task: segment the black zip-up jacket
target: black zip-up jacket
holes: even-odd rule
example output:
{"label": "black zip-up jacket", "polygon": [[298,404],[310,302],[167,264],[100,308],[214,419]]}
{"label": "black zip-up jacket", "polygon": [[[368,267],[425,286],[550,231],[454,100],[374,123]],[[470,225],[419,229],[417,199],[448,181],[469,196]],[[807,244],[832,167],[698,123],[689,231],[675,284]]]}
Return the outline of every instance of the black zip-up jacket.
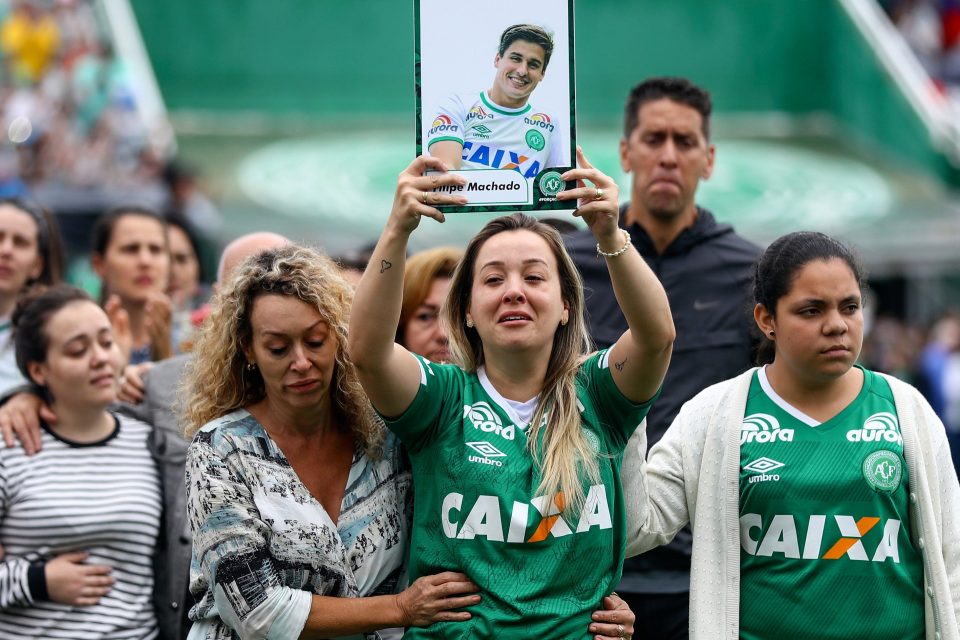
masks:
{"label": "black zip-up jacket", "polygon": [[[735,233],[730,225],[718,223],[708,210],[699,207],[697,217],[692,226],[681,232],[662,254],[658,254],[648,234],[638,223],[627,227],[633,244],[659,279],[667,294],[677,334],[670,363],[661,394],[647,416],[648,443],[650,447],[660,439],[684,403],[709,385],[735,376],[752,366],[754,349],[759,337],[753,320],[750,289],[754,265],[761,252],[760,248]],[[597,255],[595,239],[588,229],[566,236],[566,245],[583,278],[590,334],[599,349],[612,345],[628,327],[615,298],[604,259]],[[642,593],[674,593],[688,590],[690,536],[678,535],[672,544],[626,561],[621,591]],[[625,204],[619,212],[622,227],[627,208]]]}

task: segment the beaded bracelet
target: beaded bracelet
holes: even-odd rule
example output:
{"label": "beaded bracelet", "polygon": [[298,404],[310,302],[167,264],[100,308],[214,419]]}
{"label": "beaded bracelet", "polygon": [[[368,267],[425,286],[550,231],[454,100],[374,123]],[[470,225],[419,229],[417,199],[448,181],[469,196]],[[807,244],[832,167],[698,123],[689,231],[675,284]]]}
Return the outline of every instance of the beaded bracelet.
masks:
{"label": "beaded bracelet", "polygon": [[624,238],[624,245],[619,249],[614,252],[607,253],[602,250],[598,241],[596,247],[598,256],[601,256],[605,258],[611,258],[619,256],[627,251],[631,244],[631,240],[628,231],[624,229],[620,229],[621,232]]}

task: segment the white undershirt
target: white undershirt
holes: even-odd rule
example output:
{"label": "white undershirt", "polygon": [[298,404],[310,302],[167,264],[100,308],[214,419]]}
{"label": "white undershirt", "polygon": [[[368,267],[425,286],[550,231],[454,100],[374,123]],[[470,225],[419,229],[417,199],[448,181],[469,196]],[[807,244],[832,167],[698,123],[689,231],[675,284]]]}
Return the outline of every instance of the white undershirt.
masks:
{"label": "white undershirt", "polygon": [[776,392],[770,384],[766,372],[766,366],[758,370],[758,379],[762,389],[769,398],[777,405],[792,416],[811,427],[819,427],[822,423],[806,414],[790,404],[780,396]]}
{"label": "white undershirt", "polygon": [[505,398],[495,389],[485,371],[485,367],[481,366],[477,372],[478,379],[486,392],[508,415],[517,427],[525,429],[532,420],[540,398],[539,394],[526,401],[516,401]]}

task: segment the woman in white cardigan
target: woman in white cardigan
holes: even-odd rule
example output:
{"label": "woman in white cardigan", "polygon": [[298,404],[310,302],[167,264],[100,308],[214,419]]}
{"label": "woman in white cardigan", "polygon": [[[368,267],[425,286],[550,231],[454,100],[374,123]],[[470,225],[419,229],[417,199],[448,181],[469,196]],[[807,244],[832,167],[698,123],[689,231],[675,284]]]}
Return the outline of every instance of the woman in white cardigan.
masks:
{"label": "woman in white cardigan", "polygon": [[773,242],[758,262],[754,286],[756,323],[766,338],[759,360],[767,365],[708,388],[685,405],[669,430],[644,461],[646,442],[640,429],[626,452],[622,474],[628,508],[629,556],[668,542],[688,520],[693,526],[690,636],[693,640],[776,638],[958,639],[960,600],[960,489],[941,422],[916,390],[901,381],[854,366],[861,349],[863,328],[861,271],[847,247],[823,234],[803,232],[787,235]]}

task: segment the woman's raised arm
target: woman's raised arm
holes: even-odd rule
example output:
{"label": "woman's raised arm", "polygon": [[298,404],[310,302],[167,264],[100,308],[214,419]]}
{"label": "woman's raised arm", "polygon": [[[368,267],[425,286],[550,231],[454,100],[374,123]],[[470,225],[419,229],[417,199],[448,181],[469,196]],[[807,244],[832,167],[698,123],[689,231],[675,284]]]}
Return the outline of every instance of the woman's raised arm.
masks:
{"label": "woman's raised arm", "polygon": [[[400,174],[391,213],[355,294],[349,330],[349,350],[363,386],[373,405],[383,414],[391,417],[401,415],[416,397],[420,380],[419,364],[407,350],[394,342],[401,309],[405,258],[409,236],[418,226],[423,215],[443,223],[444,215],[434,206],[465,204],[465,197],[433,192],[437,187],[465,183],[465,178],[457,174],[447,173],[442,160],[422,155],[416,159]],[[427,171],[436,171],[434,175],[422,175]]]}
{"label": "woman's raised arm", "polygon": [[[579,199],[581,204],[575,215],[582,217],[597,240],[598,252],[606,261],[614,292],[629,327],[611,348],[609,356],[610,369],[617,386],[626,397],[635,402],[648,401],[657,391],[666,373],[676,334],[666,294],[658,279],[632,245],[628,233],[619,226],[618,188],[614,180],[593,167],[577,147],[578,167],[564,174],[563,180],[578,180],[578,187],[558,194],[557,199]],[[591,181],[595,186],[587,188],[583,180]]]}

